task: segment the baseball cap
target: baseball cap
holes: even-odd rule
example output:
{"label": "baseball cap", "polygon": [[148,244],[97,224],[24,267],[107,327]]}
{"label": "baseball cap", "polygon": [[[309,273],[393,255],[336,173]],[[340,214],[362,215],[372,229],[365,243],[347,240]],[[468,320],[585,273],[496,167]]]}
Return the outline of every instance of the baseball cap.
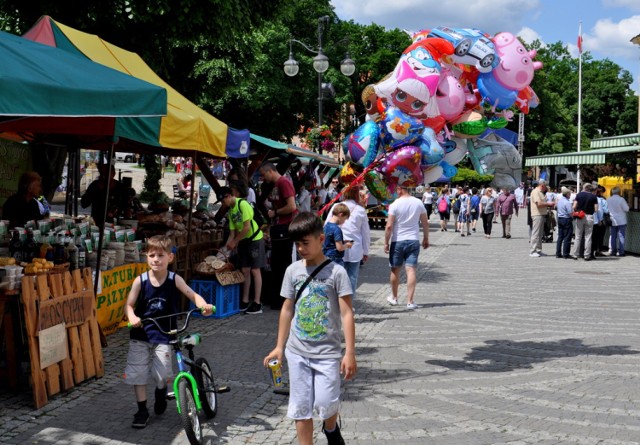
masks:
{"label": "baseball cap", "polygon": [[232,195],[232,190],[231,188],[227,186],[222,186],[224,187],[221,187],[216,195],[218,198],[214,205],[220,203],[226,197],[230,195]]}

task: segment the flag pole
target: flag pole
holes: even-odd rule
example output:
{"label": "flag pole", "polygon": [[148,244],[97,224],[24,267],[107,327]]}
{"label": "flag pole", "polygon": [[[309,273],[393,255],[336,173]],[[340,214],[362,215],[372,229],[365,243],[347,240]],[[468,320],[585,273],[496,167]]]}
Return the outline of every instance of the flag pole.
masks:
{"label": "flag pole", "polygon": [[[581,152],[581,118],[582,96],[582,20],[579,23],[579,30],[577,44],[578,42],[579,60],[579,71],[578,94],[578,113],[577,136],[577,152]],[[576,193],[580,193],[580,166],[578,163],[577,167],[576,182]]]}

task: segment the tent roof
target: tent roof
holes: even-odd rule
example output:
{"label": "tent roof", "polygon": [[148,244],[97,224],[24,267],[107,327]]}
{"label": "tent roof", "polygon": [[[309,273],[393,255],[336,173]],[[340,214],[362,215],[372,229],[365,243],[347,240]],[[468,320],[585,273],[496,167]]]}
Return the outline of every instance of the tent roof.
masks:
{"label": "tent roof", "polygon": [[[148,122],[159,124],[160,117],[167,112],[166,101],[167,94],[165,89],[90,61],[83,57],[33,42],[11,34],[0,32],[0,57],[4,62],[0,67],[0,132],[23,133],[74,133],[74,127],[84,134],[121,136],[115,118],[128,117],[134,122],[141,120],[133,116],[146,116]],[[83,124],[73,123],[74,119],[81,119]],[[142,137],[139,142],[147,142]]]}
{"label": "tent roof", "polygon": [[604,164],[606,155],[634,151],[640,151],[640,146],[636,145],[634,146],[623,146],[576,152],[530,157],[526,158],[525,163],[526,167],[535,166],[573,165],[583,165]]}
{"label": "tent roof", "polygon": [[276,141],[259,135],[251,134],[250,137],[255,141],[272,148],[286,151],[286,152],[302,158],[317,160],[326,165],[331,166],[339,166],[338,161],[331,157],[322,155],[306,149],[297,146]]}
{"label": "tent roof", "polygon": [[166,89],[168,103],[167,116],[162,118],[159,135],[159,142],[162,147],[177,150],[197,151],[219,157],[225,157],[225,150],[227,131],[226,125],[191,102],[156,75],[137,54],[123,49],[103,40],[98,36],[82,32],[64,25],[44,15],[23,37],[70,51],[79,53],[94,61]]}

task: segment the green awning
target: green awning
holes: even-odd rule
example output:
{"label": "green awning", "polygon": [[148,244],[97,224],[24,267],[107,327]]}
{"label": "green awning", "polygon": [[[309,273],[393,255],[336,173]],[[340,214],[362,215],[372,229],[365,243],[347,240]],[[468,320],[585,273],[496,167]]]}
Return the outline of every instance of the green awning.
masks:
{"label": "green awning", "polygon": [[269,147],[285,151],[298,157],[317,160],[329,166],[339,166],[338,161],[331,157],[322,155],[301,147],[276,141],[259,135],[251,134],[250,138],[260,143]]}
{"label": "green awning", "polygon": [[640,133],[633,134],[623,135],[618,136],[595,139],[591,141],[590,146],[591,149],[612,148],[633,146],[634,145],[640,145]]}
{"label": "green awning", "polygon": [[634,151],[640,151],[640,146],[635,145],[631,146],[622,146],[592,150],[577,152],[530,157],[525,159],[525,167],[538,166],[576,165],[585,165],[604,164],[606,155]]}

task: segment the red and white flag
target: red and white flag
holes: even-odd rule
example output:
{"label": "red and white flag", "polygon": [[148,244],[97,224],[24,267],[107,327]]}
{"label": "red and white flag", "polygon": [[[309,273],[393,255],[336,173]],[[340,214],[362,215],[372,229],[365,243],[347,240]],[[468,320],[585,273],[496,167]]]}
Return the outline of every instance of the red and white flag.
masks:
{"label": "red and white flag", "polygon": [[579,27],[579,31],[577,41],[577,45],[579,52],[579,54],[582,54],[582,40],[583,42],[582,35],[582,24],[580,23]]}

